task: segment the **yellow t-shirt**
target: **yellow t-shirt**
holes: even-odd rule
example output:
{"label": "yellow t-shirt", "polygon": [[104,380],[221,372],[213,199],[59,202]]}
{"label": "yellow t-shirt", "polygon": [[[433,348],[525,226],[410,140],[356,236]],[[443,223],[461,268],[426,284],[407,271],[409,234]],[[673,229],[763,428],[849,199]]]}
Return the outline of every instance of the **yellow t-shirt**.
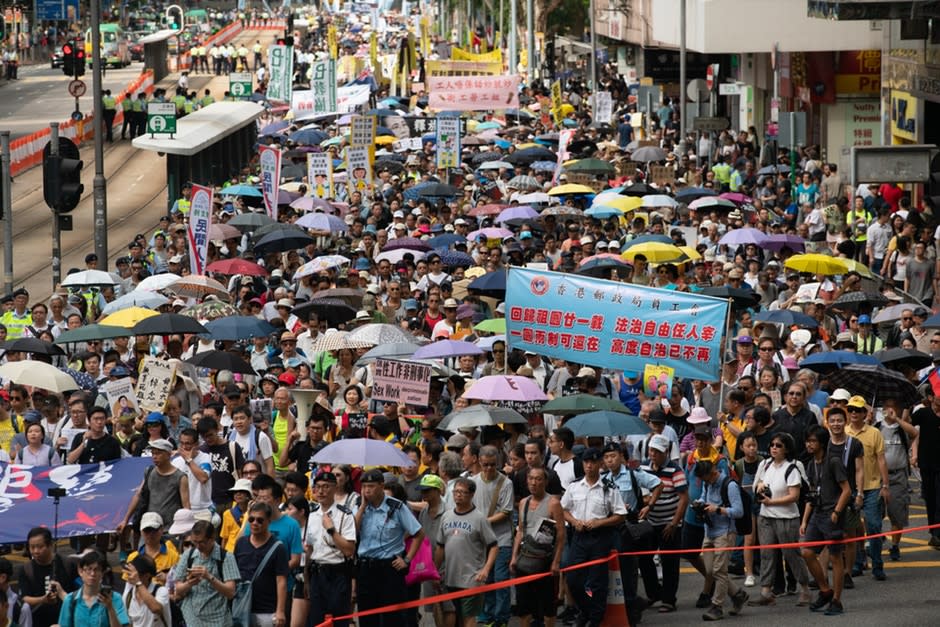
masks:
{"label": "yellow t-shirt", "polygon": [[[13,423],[12,414],[10,419],[5,421],[0,422],[0,448],[8,452],[12,456],[11,446],[13,438],[16,434]],[[21,416],[18,421],[22,420]]]}
{"label": "yellow t-shirt", "polygon": [[[162,541],[160,553],[156,556],[154,560],[157,572],[157,578],[164,582],[167,572],[176,565],[180,558],[179,553],[172,541]],[[131,552],[127,558],[127,562],[130,562],[138,556],[145,546],[141,546],[140,550]],[[127,579],[126,575],[122,575],[123,579]]]}
{"label": "yellow t-shirt", "polygon": [[860,442],[864,448],[863,464],[864,472],[862,490],[880,489],[882,483],[882,477],[878,462],[879,457],[884,454],[884,440],[880,430],[866,424],[861,429],[856,430],[850,425],[846,425],[845,432]]}

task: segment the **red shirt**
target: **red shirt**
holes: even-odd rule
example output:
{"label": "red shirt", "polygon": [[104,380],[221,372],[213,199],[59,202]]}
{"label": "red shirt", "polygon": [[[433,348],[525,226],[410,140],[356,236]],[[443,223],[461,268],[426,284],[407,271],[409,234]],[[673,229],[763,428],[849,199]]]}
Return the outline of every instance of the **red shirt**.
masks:
{"label": "red shirt", "polygon": [[882,184],[879,189],[880,194],[890,207],[891,213],[898,211],[899,207],[899,201],[903,195],[903,190],[896,185],[886,184]]}

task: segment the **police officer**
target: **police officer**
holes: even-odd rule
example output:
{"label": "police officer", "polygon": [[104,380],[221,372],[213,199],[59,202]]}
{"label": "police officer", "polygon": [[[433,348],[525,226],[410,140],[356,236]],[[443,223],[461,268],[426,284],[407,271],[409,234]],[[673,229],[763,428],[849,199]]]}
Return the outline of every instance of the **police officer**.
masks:
{"label": "police officer", "polygon": [[256,43],[252,46],[253,56],[253,70],[256,71],[263,64],[262,57],[263,51],[263,47],[260,40],[256,40]]}
{"label": "police officer", "polygon": [[110,90],[105,90],[102,99],[103,118],[106,134],[106,139],[109,143],[113,143],[113,131],[114,121],[116,117],[117,109],[117,105],[116,98],[113,97]]}
{"label": "police officer", "polygon": [[139,135],[144,135],[146,131],[147,118],[146,97],[146,92],[139,92],[137,99],[133,100],[132,104],[133,122],[130,135],[131,139]]}
{"label": "police officer", "polygon": [[206,88],[204,94],[204,95],[200,101],[200,108],[206,107],[215,102],[214,98],[211,94],[211,90],[208,88]]}
{"label": "police officer", "polygon": [[[601,451],[595,448],[589,448],[582,455],[584,477],[570,484],[561,500],[565,520],[572,532],[568,564],[580,564],[607,556],[617,545],[617,528],[622,524],[627,513],[620,492],[616,486],[600,478],[600,469],[603,456]],[[574,598],[580,614],[579,624],[597,627],[601,625],[606,610],[608,591],[608,568],[605,562],[591,567],[573,570],[566,574],[568,588]]]}
{"label": "police officer", "polygon": [[[376,468],[363,473],[361,480],[363,502],[356,514],[356,525],[360,540],[358,548],[357,601],[359,611],[405,602],[408,597],[405,576],[411,563],[425,536],[421,526],[405,504],[384,494],[384,474]],[[394,611],[360,618],[360,627],[403,627],[405,623],[404,612]],[[413,539],[406,553],[404,541],[407,536]]]}
{"label": "police officer", "polygon": [[121,104],[123,115],[121,135],[122,140],[126,139],[126,132],[130,129],[132,139],[134,136],[134,122],[132,106],[133,106],[133,97],[131,93],[127,92],[121,102]]}
{"label": "police officer", "polygon": [[[324,621],[326,615],[339,616],[348,614],[351,609],[352,558],[355,552],[356,536],[355,515],[348,507],[334,502],[337,479],[333,472],[321,472],[314,478],[314,494],[316,501],[312,503],[304,538],[308,567],[307,576],[310,606],[308,622],[318,624]],[[349,621],[336,621],[337,627],[345,627]]]}
{"label": "police officer", "polygon": [[6,340],[14,340],[23,337],[24,331],[28,326],[32,325],[32,319],[31,312],[28,308],[29,294],[25,288],[19,288],[13,292],[12,297],[13,306],[0,317],[0,322],[6,327]]}

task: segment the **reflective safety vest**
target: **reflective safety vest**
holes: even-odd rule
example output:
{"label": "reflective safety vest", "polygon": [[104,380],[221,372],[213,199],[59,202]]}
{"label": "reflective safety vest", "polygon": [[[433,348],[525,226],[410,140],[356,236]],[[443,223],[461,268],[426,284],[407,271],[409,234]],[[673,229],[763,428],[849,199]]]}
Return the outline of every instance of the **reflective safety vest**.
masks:
{"label": "reflective safety vest", "polygon": [[193,112],[195,108],[195,102],[192,100],[185,100],[183,107],[184,113],[188,114]]}
{"label": "reflective safety vest", "polygon": [[102,99],[103,109],[116,110],[116,98],[112,96],[104,96]]}
{"label": "reflective safety vest", "polygon": [[125,98],[121,101],[122,110],[125,112],[131,111],[133,104],[133,99]]}
{"label": "reflective safety vest", "polygon": [[133,100],[131,105],[133,111],[138,113],[143,112],[144,108],[144,101],[138,98]]}
{"label": "reflective safety vest", "polygon": [[191,202],[184,198],[180,198],[177,202],[177,208],[183,215],[188,214],[190,210]]}
{"label": "reflective safety vest", "polygon": [[0,322],[7,328],[7,339],[17,339],[22,338],[26,327],[32,325],[32,320],[31,313],[27,310],[22,317],[17,315],[13,309],[0,316]]}
{"label": "reflective safety vest", "polygon": [[181,95],[178,95],[173,97],[172,101],[178,111],[182,110],[186,101],[185,97]]}
{"label": "reflective safety vest", "polygon": [[201,104],[204,108],[205,107],[215,102],[214,96],[210,95],[205,95],[201,100]]}

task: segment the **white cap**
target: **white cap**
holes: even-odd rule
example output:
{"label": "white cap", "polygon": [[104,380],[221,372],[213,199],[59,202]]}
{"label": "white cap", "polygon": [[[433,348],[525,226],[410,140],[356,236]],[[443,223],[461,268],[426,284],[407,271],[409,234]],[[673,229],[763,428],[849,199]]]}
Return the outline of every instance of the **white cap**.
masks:
{"label": "white cap", "polygon": [[141,518],[140,525],[140,530],[149,529],[155,529],[163,527],[163,520],[159,513],[153,512],[145,512]]}
{"label": "white cap", "polygon": [[403,219],[405,216],[404,212],[400,210],[396,210],[393,214],[393,218],[399,218]]}

